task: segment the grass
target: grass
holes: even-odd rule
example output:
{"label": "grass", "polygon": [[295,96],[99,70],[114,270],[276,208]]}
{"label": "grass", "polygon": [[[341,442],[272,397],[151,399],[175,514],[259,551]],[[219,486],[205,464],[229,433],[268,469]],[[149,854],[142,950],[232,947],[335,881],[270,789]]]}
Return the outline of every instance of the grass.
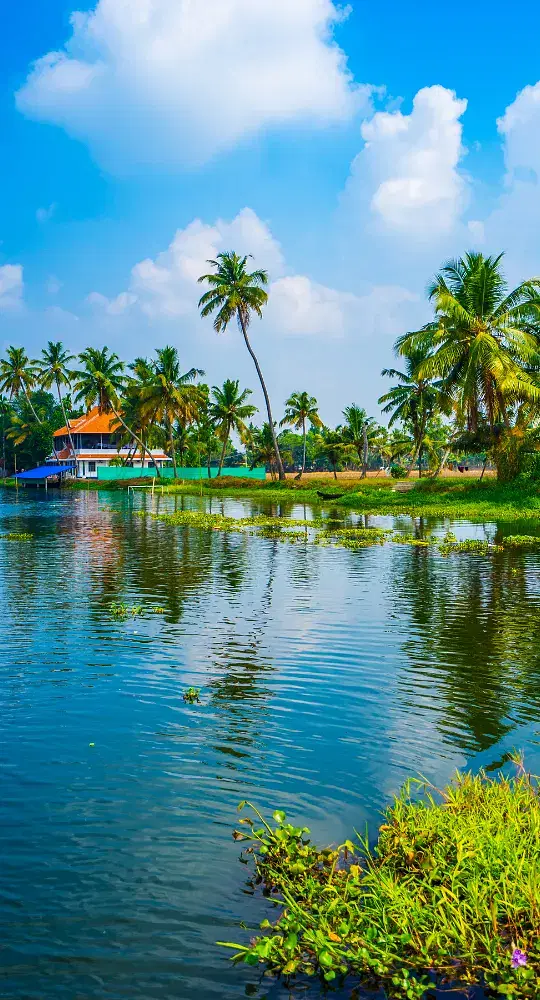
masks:
{"label": "grass", "polygon": [[234,837],[249,844],[246,854],[255,865],[253,886],[259,885],[278,910],[277,919],[261,921],[261,933],[247,944],[220,943],[234,950],[233,961],[265,966],[268,973],[288,978],[303,975],[339,985],[350,975],[366,989],[385,989],[389,998],[435,997],[435,988],[448,984],[465,990],[474,983],[483,986],[486,997],[536,998],[540,993],[540,804],[537,779],[529,777],[519,763],[516,778],[462,775],[440,792],[425,784],[420,799],[413,795],[419,784],[410,782],[385,814],[374,848],[364,839],[322,849],[310,842],[308,829],[290,825],[281,811],[274,813],[275,828],[269,825],[253,806]]}

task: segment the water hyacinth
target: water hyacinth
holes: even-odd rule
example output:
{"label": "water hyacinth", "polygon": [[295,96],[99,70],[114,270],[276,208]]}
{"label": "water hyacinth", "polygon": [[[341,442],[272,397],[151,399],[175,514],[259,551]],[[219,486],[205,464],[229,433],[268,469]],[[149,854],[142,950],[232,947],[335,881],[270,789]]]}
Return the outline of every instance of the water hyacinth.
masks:
{"label": "water hyacinth", "polygon": [[540,949],[514,947],[509,955],[508,940],[526,943],[538,940],[540,929],[540,801],[538,779],[528,776],[520,763],[516,779],[465,774],[441,791],[425,784],[423,797],[417,798],[418,782],[410,783],[385,814],[374,849],[366,839],[321,849],[311,842],[307,828],[290,824],[281,811],[274,813],[275,828],[269,825],[254,807],[233,836],[247,845],[246,858],[255,860],[255,882],[276,905],[276,917],[262,921],[260,936],[246,944],[222,943],[234,950],[233,961],[265,966],[268,974],[314,976],[341,987],[349,975],[367,991],[384,991],[388,1000],[427,1000],[436,988],[467,994],[477,985],[486,999],[508,996],[516,1000],[536,1000],[540,995]]}

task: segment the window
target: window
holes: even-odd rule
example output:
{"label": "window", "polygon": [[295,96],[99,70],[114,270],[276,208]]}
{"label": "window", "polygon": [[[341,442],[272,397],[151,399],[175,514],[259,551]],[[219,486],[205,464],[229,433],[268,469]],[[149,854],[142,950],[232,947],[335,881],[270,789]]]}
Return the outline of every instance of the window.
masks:
{"label": "window", "polygon": [[89,461],[88,464],[88,472],[93,474],[96,470],[96,462],[94,461]]}

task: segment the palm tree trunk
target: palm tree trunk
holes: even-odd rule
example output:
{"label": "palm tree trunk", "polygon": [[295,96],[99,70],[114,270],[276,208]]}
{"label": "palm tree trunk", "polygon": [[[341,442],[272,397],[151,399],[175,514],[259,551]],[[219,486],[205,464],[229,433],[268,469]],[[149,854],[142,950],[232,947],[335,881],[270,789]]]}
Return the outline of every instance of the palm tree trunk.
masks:
{"label": "palm tree trunk", "polygon": [[64,401],[61,393],[60,384],[58,380],[56,380],[57,391],[59,400],[61,407],[66,428],[68,432],[68,437],[73,456],[75,458],[75,451],[73,439],[72,437],[70,423],[66,413]]}
{"label": "palm tree trunk", "polygon": [[210,447],[208,448],[207,457],[207,469],[208,479],[212,479],[211,472],[211,466],[212,452]]}
{"label": "palm tree trunk", "polygon": [[222,474],[222,471],[225,455],[229,435],[230,431],[227,427],[227,432],[224,437],[222,450],[221,451],[218,470],[216,478],[220,478]]}
{"label": "palm tree trunk", "polygon": [[482,481],[485,473],[488,459],[487,455],[483,465],[482,471],[479,482],[480,481]]}
{"label": "palm tree trunk", "polygon": [[176,452],[173,437],[173,432],[172,423],[171,421],[168,422],[169,438],[169,443],[173,465],[173,474],[175,480],[177,477],[177,467]]}
{"label": "palm tree trunk", "polygon": [[446,448],[441,458],[438,466],[433,476],[434,479],[438,477],[442,469],[444,468],[452,447],[451,443]]}
{"label": "palm tree trunk", "polygon": [[134,439],[141,448],[141,459],[143,459],[144,453],[148,455],[149,460],[155,468],[158,479],[161,478],[161,472],[150,451],[141,439],[130,429],[112,403],[111,404],[111,408],[116,418],[124,428]]}
{"label": "palm tree trunk", "polygon": [[27,402],[30,408],[32,413],[38,424],[43,424],[37,413],[31,401],[28,391],[26,387],[24,387],[24,394]]}
{"label": "palm tree trunk", "polygon": [[304,417],[303,420],[303,451],[302,470],[301,475],[303,475],[305,471],[306,457],[306,422]]}
{"label": "palm tree trunk", "polygon": [[367,426],[365,422],[363,425],[363,445],[362,468],[362,479],[367,477],[367,468],[369,452],[369,444],[367,430]]}
{"label": "palm tree trunk", "polygon": [[251,346],[247,333],[244,315],[240,309],[238,309],[238,317],[245,343],[255,365],[265,400],[269,424],[273,440],[276,463],[280,480],[285,480],[285,474],[281,457],[273,420],[270,401],[262,373],[256,356]]}

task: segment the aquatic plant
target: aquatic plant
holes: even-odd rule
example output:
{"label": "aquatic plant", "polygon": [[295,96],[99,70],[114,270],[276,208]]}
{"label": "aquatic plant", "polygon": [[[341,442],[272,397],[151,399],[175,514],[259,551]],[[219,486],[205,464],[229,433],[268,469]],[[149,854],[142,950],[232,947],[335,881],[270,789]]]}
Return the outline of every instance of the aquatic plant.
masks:
{"label": "aquatic plant", "polygon": [[184,702],[191,704],[196,704],[200,703],[200,689],[190,687],[184,692],[183,697]]}
{"label": "aquatic plant", "polygon": [[109,610],[112,617],[118,619],[124,619],[141,615],[143,613],[144,609],[142,605],[131,605],[121,602],[120,603],[112,602],[109,607]]}
{"label": "aquatic plant", "polygon": [[445,556],[455,553],[470,553],[480,555],[487,555],[503,551],[503,547],[485,540],[475,539],[467,539],[460,541],[445,542],[444,538],[442,542],[439,546],[439,551]]}
{"label": "aquatic plant", "polygon": [[540,537],[528,535],[511,535],[506,537],[502,541],[502,546],[509,549],[540,550]]}
{"label": "aquatic plant", "polygon": [[384,989],[388,998],[421,998],[440,985],[465,990],[480,983],[487,997],[507,996],[520,1000],[540,995],[540,804],[537,779],[528,776],[521,765],[515,778],[462,775],[441,792],[426,783],[410,782],[386,812],[373,850],[365,838],[322,849],[311,843],[308,828],[289,824],[283,811],[275,811],[272,827],[250,803],[241,803],[239,810],[249,807],[251,814],[242,819],[234,838],[249,845],[245,853],[255,864],[253,887],[260,885],[278,910],[277,919],[260,923],[263,933],[245,944],[219,943],[234,950],[233,961],[265,966],[268,973],[287,977],[302,974],[340,985],[348,974],[356,978],[364,989]]}
{"label": "aquatic plant", "polygon": [[29,541],[33,539],[34,535],[28,532],[9,532],[1,536],[4,540],[15,541]]}
{"label": "aquatic plant", "polygon": [[431,543],[429,539],[421,539],[409,534],[394,533],[391,539],[394,543],[411,545],[419,547],[428,547]]}

